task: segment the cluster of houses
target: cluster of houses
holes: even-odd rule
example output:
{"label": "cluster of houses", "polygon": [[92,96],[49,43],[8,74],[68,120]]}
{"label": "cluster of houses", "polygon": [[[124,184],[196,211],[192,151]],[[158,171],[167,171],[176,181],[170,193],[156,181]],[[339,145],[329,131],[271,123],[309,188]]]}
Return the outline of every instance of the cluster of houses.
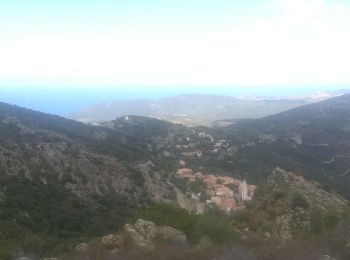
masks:
{"label": "cluster of houses", "polygon": [[225,176],[210,175],[206,175],[201,172],[194,172],[190,169],[186,168],[182,168],[177,170],[177,176],[190,182],[194,182],[199,181],[203,182],[206,188],[204,191],[209,199],[205,202],[208,206],[215,205],[221,210],[227,213],[240,209],[244,208],[244,201],[248,201],[252,199],[256,186],[247,184],[245,180],[242,181],[231,177]]}

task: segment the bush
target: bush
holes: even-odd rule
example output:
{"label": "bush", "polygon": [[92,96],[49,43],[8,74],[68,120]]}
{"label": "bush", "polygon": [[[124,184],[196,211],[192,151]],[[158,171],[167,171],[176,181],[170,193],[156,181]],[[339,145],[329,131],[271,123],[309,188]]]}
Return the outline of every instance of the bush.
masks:
{"label": "bush", "polygon": [[167,225],[177,229],[183,231],[188,237],[191,236],[191,231],[195,222],[197,222],[198,216],[187,212],[186,210],[173,206],[165,204],[155,204],[140,214],[140,217],[146,220],[149,220],[155,223],[156,225],[161,226]]}
{"label": "bush", "polygon": [[9,176],[0,176],[0,182],[4,188],[4,200],[0,201],[0,250],[1,252],[0,259],[6,259],[7,252],[12,252],[15,248],[19,248],[29,253],[34,253],[42,258],[48,253],[61,253],[68,249],[82,239],[90,238],[102,235],[111,230],[117,230],[124,224],[127,219],[131,219],[137,211],[137,207],[129,200],[118,195],[113,194],[82,199],[78,197],[73,193],[67,190],[57,181],[51,181],[45,184],[34,174],[32,180],[23,177]]}
{"label": "bush", "polygon": [[273,196],[274,197],[274,201],[277,201],[284,198],[286,195],[286,193],[282,191],[276,191]]}
{"label": "bush", "polygon": [[198,219],[193,228],[192,235],[192,240],[197,241],[204,237],[208,237],[212,242],[220,244],[223,243],[238,240],[240,237],[239,233],[232,225],[228,220],[221,217],[209,215],[201,215]]}
{"label": "bush", "polygon": [[190,243],[197,243],[202,237],[208,237],[213,243],[220,243],[229,242],[240,238],[238,231],[234,228],[228,219],[218,214],[194,215],[196,214],[189,213],[185,210],[177,207],[165,204],[155,204],[140,214],[140,218],[154,222],[156,225],[160,226],[164,225],[173,227],[185,233]]}
{"label": "bush", "polygon": [[329,210],[324,217],[324,222],[325,228],[330,229],[336,227],[339,222],[340,219],[336,211],[334,210]]}
{"label": "bush", "polygon": [[305,209],[309,207],[308,203],[304,195],[300,193],[295,193],[294,195],[293,193],[292,200],[292,208],[295,209],[299,207],[300,208],[301,208]]}

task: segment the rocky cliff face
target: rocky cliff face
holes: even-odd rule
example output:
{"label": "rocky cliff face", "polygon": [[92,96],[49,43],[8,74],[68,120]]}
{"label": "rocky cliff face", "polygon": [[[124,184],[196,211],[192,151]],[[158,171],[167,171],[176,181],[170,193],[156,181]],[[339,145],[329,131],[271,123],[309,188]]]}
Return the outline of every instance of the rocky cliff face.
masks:
{"label": "rocky cliff face", "polygon": [[[70,238],[82,235],[94,236],[101,235],[112,228],[116,229],[121,227],[127,219],[131,218],[140,207],[147,205],[152,201],[166,200],[170,191],[169,186],[164,180],[164,169],[157,164],[163,160],[162,153],[151,138],[161,136],[167,124],[154,120],[160,124],[153,124],[149,127],[138,127],[141,122],[129,125],[121,124],[111,127],[93,127],[62,118],[0,103],[0,208],[0,226],[8,229],[9,234],[4,237],[0,234],[0,239],[9,240],[9,251],[12,251],[12,243],[16,244],[19,234],[28,232],[56,234],[55,239]],[[148,145],[152,146],[153,152],[148,151]],[[0,258],[5,258],[0,253]]]}
{"label": "rocky cliff face", "polygon": [[290,172],[287,172],[277,167],[268,177],[265,183],[259,186],[249,207],[249,210],[255,220],[257,225],[261,225],[258,230],[266,236],[266,232],[271,234],[272,239],[276,239],[283,243],[286,243],[305,234],[318,233],[336,227],[342,215],[347,204],[346,200],[338,195],[325,191],[318,183],[305,180],[302,176],[298,176]]}

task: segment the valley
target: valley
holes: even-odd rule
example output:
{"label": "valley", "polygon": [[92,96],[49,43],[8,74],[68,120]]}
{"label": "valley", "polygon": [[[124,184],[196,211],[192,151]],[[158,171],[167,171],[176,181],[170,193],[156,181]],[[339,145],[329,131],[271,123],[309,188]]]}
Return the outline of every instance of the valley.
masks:
{"label": "valley", "polygon": [[[0,248],[0,258],[7,259],[24,256],[34,259],[64,256],[74,252],[76,259],[100,247],[100,242],[92,243],[110,234],[124,236],[125,225],[134,223],[139,219],[149,221],[160,227],[166,226],[177,230],[186,236],[188,250],[197,248],[195,255],[205,250],[204,239],[216,253],[219,246],[234,244],[240,248],[235,254],[241,254],[241,250],[248,252],[255,259],[265,259],[271,253],[281,258],[284,247],[302,242],[309,247],[299,254],[313,253],[321,255],[334,254],[336,245],[341,245],[336,255],[340,259],[346,259],[346,245],[350,238],[347,229],[342,228],[348,220],[349,178],[349,154],[350,95],[345,95],[311,104],[259,119],[239,120],[233,125],[211,128],[203,126],[190,127],[152,118],[130,115],[93,125],[87,124],[2,103],[0,107],[0,238],[4,242]],[[136,243],[130,240],[118,250],[112,251],[101,247],[104,260],[111,254],[116,257]],[[324,245],[324,251],[311,247],[313,242],[326,236],[340,238]],[[88,251],[74,251],[76,246],[82,243],[87,244]],[[182,246],[171,243],[167,245],[178,251]],[[155,243],[154,250],[162,250],[164,245]],[[310,236],[310,244],[303,240],[303,236]],[[264,246],[267,251],[261,252],[257,249]]]}

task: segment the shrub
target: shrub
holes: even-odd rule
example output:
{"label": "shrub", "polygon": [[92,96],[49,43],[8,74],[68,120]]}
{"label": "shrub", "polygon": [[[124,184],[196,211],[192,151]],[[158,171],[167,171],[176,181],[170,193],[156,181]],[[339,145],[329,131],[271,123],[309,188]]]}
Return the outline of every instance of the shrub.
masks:
{"label": "shrub", "polygon": [[184,232],[191,243],[196,243],[203,237],[208,237],[213,243],[220,243],[229,242],[240,238],[238,231],[234,228],[228,219],[218,214],[211,214],[197,215],[190,213],[183,209],[173,206],[165,204],[155,204],[140,214],[140,218],[154,222],[157,226],[166,225],[175,228]]}
{"label": "shrub", "polygon": [[292,200],[292,208],[295,209],[299,207],[300,208],[306,209],[309,206],[307,201],[304,195],[300,193],[295,193],[294,195],[293,193]]}
{"label": "shrub", "polygon": [[236,230],[228,220],[221,217],[209,215],[203,215],[198,218],[198,220],[193,227],[192,236],[192,240],[196,241],[201,240],[199,239],[203,237],[207,237],[213,242],[219,244],[236,240],[240,238],[239,232]]}
{"label": "shrub", "polygon": [[284,198],[286,195],[286,193],[282,191],[276,191],[273,196],[274,197],[274,201],[277,201]]}
{"label": "shrub", "polygon": [[140,217],[144,219],[149,220],[160,226],[165,225],[178,229],[182,231],[189,237],[194,224],[197,220],[198,216],[187,212],[186,210],[173,206],[165,204],[155,204],[140,214]]}

